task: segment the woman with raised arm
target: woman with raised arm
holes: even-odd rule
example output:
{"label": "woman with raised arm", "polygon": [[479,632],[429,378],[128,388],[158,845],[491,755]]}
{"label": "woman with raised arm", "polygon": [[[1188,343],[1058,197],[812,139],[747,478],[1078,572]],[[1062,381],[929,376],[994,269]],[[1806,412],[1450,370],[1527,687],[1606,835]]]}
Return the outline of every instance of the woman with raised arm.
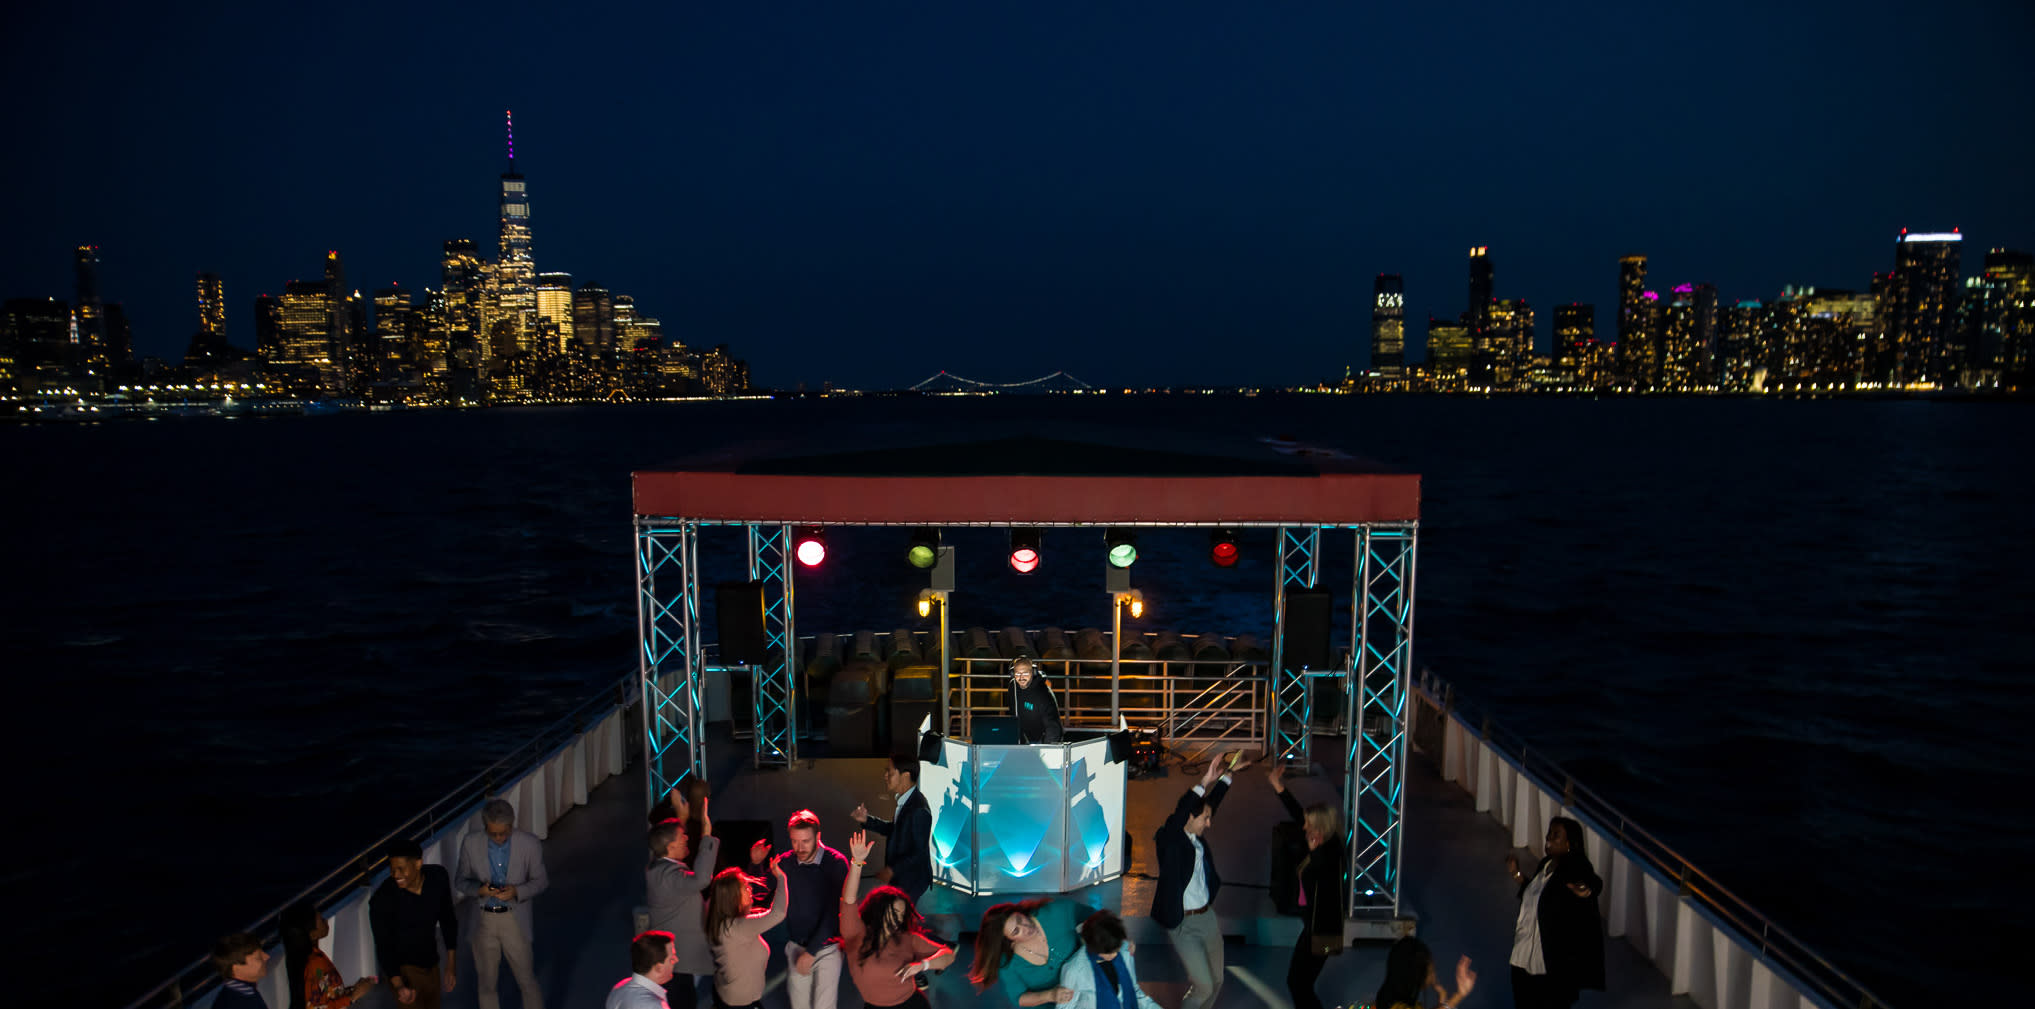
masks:
{"label": "woman with raised arm", "polygon": [[955,951],[928,938],[922,930],[922,919],[909,897],[897,886],[879,886],[857,904],[856,898],[863,869],[875,844],[863,830],[850,838],[851,867],[842,888],[840,916],[841,944],[849,972],[868,1009],[929,1009],[927,998],[919,986],[920,975],[946,968],[955,958]]}
{"label": "woman with raised arm", "polygon": [[1515,855],[1506,854],[1507,875],[1519,885],[1519,907],[1510,962],[1515,1006],[1519,1009],[1565,1009],[1576,1002],[1582,988],[1602,990],[1605,984],[1603,927],[1596,897],[1604,886],[1584,850],[1581,824],[1567,816],[1550,819],[1543,858],[1532,876],[1523,873]]}
{"label": "woman with raised arm", "polygon": [[1438,979],[1431,952],[1423,942],[1414,936],[1405,936],[1395,942],[1388,953],[1385,976],[1373,1002],[1374,1009],[1423,1009],[1419,998],[1425,989],[1432,988],[1440,998],[1434,1009],[1457,1009],[1474,988],[1477,977],[1467,956],[1460,957],[1455,970],[1456,990],[1450,993]]}
{"label": "woman with raised arm", "polygon": [[994,905],[983,913],[969,978],[978,991],[999,984],[1016,1007],[1030,1007],[1066,1002],[1073,994],[1058,983],[1064,964],[1081,949],[1077,925],[1092,915],[1095,909],[1064,899],[1035,899]]}
{"label": "woman with raised arm", "polygon": [[772,907],[760,912],[753,911],[752,884],[757,883],[736,867],[722,870],[714,877],[703,912],[703,927],[713,953],[715,1005],[721,1009],[760,1009],[760,1000],[764,992],[770,947],[761,934],[784,920],[789,908],[788,890],[781,866],[773,863],[770,870],[776,878],[776,898]]}
{"label": "woman with raised arm", "polygon": [[1287,984],[1296,1009],[1324,1009],[1314,988],[1328,957],[1343,948],[1344,903],[1347,898],[1347,845],[1341,831],[1340,815],[1334,805],[1316,804],[1303,808],[1285,788],[1283,767],[1275,761],[1267,778],[1289,815],[1302,824],[1307,851],[1299,863],[1296,878],[1273,880],[1271,886],[1297,889],[1299,910],[1303,923],[1289,966]]}

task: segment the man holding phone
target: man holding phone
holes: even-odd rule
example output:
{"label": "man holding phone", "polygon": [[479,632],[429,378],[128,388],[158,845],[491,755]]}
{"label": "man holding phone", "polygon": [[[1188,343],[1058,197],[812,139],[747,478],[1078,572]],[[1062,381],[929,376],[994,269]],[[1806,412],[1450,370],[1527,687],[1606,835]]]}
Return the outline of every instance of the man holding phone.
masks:
{"label": "man holding phone", "polygon": [[454,886],[461,897],[478,898],[470,931],[478,985],[478,1003],[482,1009],[500,1009],[497,988],[502,960],[506,960],[526,1009],[542,1009],[543,997],[535,972],[532,946],[534,915],[530,902],[548,887],[548,876],[542,858],[542,842],[532,833],[514,829],[515,812],[511,803],[498,798],[487,801],[481,812],[483,829],[466,835],[461,846]]}
{"label": "man holding phone", "polygon": [[1244,765],[1242,751],[1233,751],[1210,760],[1200,782],[1183,796],[1153,839],[1160,869],[1150,917],[1168,931],[1173,946],[1178,950],[1191,985],[1182,1005],[1183,1009],[1204,1009],[1215,1004],[1225,972],[1223,938],[1212,904],[1222,884],[1213,859],[1203,836],[1230,784],[1232,772]]}

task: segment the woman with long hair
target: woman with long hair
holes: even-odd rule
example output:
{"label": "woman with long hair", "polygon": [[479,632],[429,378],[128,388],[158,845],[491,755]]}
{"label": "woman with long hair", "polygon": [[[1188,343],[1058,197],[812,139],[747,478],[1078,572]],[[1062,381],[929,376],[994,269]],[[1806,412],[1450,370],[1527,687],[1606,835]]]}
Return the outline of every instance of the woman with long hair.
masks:
{"label": "woman with long hair", "polygon": [[928,938],[922,930],[922,918],[908,896],[896,886],[879,886],[857,904],[861,872],[875,844],[860,830],[850,838],[851,868],[843,884],[840,909],[841,943],[847,968],[868,1009],[929,1009],[929,1003],[919,986],[924,974],[946,968],[955,959],[955,951]]}
{"label": "woman with long hair", "polygon": [[764,992],[770,947],[761,934],[784,920],[789,908],[788,890],[782,867],[772,862],[777,896],[771,908],[753,912],[752,884],[758,883],[737,867],[724,869],[713,878],[703,910],[703,928],[713,956],[715,1005],[721,1009],[760,1009],[760,1000]]}
{"label": "woman with long hair", "polygon": [[1029,1007],[1068,1001],[1073,994],[1058,983],[1064,964],[1081,949],[1077,926],[1095,910],[1064,899],[1036,899],[995,905],[985,911],[978,934],[969,978],[979,992],[997,983],[1016,1006]]}
{"label": "woman with long hair", "polygon": [[1603,926],[1596,898],[1603,886],[1584,849],[1584,833],[1579,822],[1566,816],[1550,819],[1542,861],[1530,876],[1522,871],[1515,854],[1506,854],[1508,876],[1519,885],[1519,907],[1510,962],[1515,1005],[1519,1009],[1563,1009],[1574,1004],[1583,988],[1603,990],[1605,982]]}
{"label": "woman with long hair", "polygon": [[369,998],[378,990],[378,977],[365,977],[350,985],[344,983],[334,964],[316,943],[330,934],[330,924],[310,902],[297,902],[283,911],[278,921],[285,953],[285,986],[291,1009],[365,1009],[371,1004],[385,1004],[385,1000]]}
{"label": "woman with long hair", "polygon": [[1388,953],[1385,976],[1372,1003],[1375,1009],[1422,1009],[1419,999],[1425,989],[1432,988],[1440,997],[1435,1009],[1456,1009],[1474,988],[1477,975],[1472,969],[1467,955],[1460,958],[1455,971],[1456,991],[1450,992],[1438,981],[1431,952],[1419,938],[1409,935],[1397,940]]}
{"label": "woman with long hair", "polygon": [[1267,777],[1289,815],[1302,824],[1307,848],[1294,879],[1272,881],[1273,886],[1297,889],[1299,913],[1304,922],[1290,961],[1287,982],[1296,1009],[1324,1009],[1314,988],[1329,956],[1343,948],[1343,905],[1347,895],[1347,846],[1342,834],[1340,813],[1331,805],[1317,804],[1303,808],[1284,788],[1284,768],[1275,762]]}

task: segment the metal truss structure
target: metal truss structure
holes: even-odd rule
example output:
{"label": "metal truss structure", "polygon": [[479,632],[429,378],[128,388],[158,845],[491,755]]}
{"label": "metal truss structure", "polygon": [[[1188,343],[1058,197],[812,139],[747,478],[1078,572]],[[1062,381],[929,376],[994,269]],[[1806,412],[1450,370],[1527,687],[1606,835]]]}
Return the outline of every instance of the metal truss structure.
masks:
{"label": "metal truss structure", "polygon": [[797,760],[796,704],[792,561],[794,550],[791,525],[746,525],[749,554],[749,579],[763,584],[766,658],[761,666],[752,669],[752,707],[755,736],[755,766],[788,766]]}
{"label": "metal truss structure", "polygon": [[689,771],[704,764],[703,718],[700,684],[704,669],[700,631],[698,576],[698,524],[639,518],[636,523],[635,561],[638,587],[639,649],[645,738],[647,807]]}
{"label": "metal truss structure", "polygon": [[1306,768],[1309,758],[1313,689],[1307,669],[1291,673],[1284,670],[1284,645],[1287,614],[1286,594],[1289,587],[1313,589],[1319,578],[1320,527],[1279,526],[1278,531],[1278,573],[1275,586],[1275,618],[1272,648],[1272,701],[1271,736],[1273,744],[1271,759],[1288,767]]}
{"label": "metal truss structure", "polygon": [[[1356,919],[1381,921],[1399,918],[1409,681],[1412,651],[1416,523],[1343,526],[1280,526],[1267,732],[1274,761],[1305,768],[1310,757],[1316,679],[1342,678],[1349,717],[1343,811],[1349,824],[1349,914]],[[786,766],[798,760],[792,525],[639,517],[636,523],[639,629],[649,796],[652,801],[687,772],[704,765],[704,714],[700,691],[707,667],[701,639],[698,539],[702,525],[742,525],[748,538],[749,578],[764,585],[767,658],[751,675],[756,766]],[[1356,543],[1352,593],[1352,661],[1346,669],[1284,671],[1286,592],[1318,586],[1324,530],[1352,529]]]}
{"label": "metal truss structure", "polygon": [[1358,918],[1397,918],[1401,909],[1402,842],[1412,647],[1416,528],[1360,526],[1356,530],[1355,596],[1351,604],[1355,638],[1354,669],[1348,683],[1351,720],[1345,783],[1345,802],[1350,824],[1350,916]]}

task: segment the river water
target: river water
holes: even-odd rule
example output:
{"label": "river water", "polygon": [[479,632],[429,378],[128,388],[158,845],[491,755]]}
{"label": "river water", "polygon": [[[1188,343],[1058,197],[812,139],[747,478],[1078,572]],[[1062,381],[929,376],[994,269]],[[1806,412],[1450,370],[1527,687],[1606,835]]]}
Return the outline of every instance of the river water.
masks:
{"label": "river water", "polygon": [[[720,440],[821,425],[1005,426],[1042,416],[1100,425],[1256,432],[1335,442],[1423,475],[1415,663],[1441,673],[1648,828],[1898,1005],[1921,1006],[1949,980],[1982,992],[2020,985],[1990,953],[2004,936],[2035,934],[2025,860],[2035,695],[2028,684],[2035,609],[2034,410],[2015,404],[1660,399],[1000,398],[516,409],[5,428],[7,601],[0,625],[11,687],[5,760],[14,784],[7,834],[8,948],[40,950],[25,994],[49,996],[88,969],[124,999],[205,950],[213,935],[245,924],[634,664],[629,474]],[[1010,576],[994,531],[960,530],[955,626],[1107,626],[1098,535],[1048,534],[1042,577]],[[1272,540],[1245,537],[1245,561],[1227,572],[1207,564],[1205,534],[1147,533],[1133,577],[1149,601],[1148,629],[1269,635]],[[904,566],[899,531],[836,530],[827,566],[798,576],[800,632],[916,625],[908,604],[923,575]],[[737,578],[738,533],[707,536],[708,581]],[[1323,579],[1347,608],[1348,549],[1332,547]]]}

